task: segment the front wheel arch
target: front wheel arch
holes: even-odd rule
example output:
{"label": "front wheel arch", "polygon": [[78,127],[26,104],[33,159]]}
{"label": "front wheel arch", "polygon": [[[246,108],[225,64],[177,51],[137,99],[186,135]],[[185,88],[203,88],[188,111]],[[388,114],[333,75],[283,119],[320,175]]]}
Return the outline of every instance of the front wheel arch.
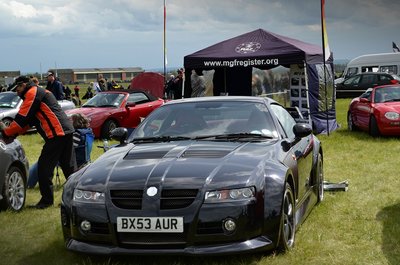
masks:
{"label": "front wheel arch", "polygon": [[101,128],[101,132],[100,133],[101,139],[110,139],[110,133],[111,131],[119,126],[117,121],[116,121],[112,119],[107,119],[103,124]]}
{"label": "front wheel arch", "polygon": [[288,183],[286,183],[284,192],[283,197],[281,214],[280,229],[278,245],[278,251],[285,252],[290,250],[294,247],[295,239],[296,226],[295,215],[295,211],[296,207],[295,202],[295,197],[292,186]]}
{"label": "front wheel arch", "polygon": [[374,115],[371,115],[370,120],[369,127],[369,131],[370,135],[374,137],[378,137],[380,134],[380,133],[376,119]]}

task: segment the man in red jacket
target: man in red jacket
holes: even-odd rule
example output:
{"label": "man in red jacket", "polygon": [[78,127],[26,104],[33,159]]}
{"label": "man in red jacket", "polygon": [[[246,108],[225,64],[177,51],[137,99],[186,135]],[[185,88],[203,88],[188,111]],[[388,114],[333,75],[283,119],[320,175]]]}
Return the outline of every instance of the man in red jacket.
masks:
{"label": "man in red jacket", "polygon": [[52,179],[55,167],[59,164],[66,178],[76,170],[76,163],[75,154],[73,146],[73,135],[74,129],[71,121],[67,116],[58,103],[54,95],[49,91],[37,86],[26,76],[21,76],[16,79],[16,91],[23,101],[19,111],[14,120],[9,127],[3,129],[2,133],[7,137],[14,137],[25,132],[31,126],[35,126],[38,132],[45,141],[38,162],[39,188],[42,196],[39,202],[32,207],[39,209],[43,209],[52,206],[54,202]]}

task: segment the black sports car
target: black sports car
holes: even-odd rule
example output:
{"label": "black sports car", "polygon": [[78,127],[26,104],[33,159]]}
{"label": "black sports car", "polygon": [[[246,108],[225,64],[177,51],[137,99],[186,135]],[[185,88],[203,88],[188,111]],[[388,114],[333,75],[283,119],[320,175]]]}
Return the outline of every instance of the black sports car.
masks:
{"label": "black sports car", "polygon": [[64,187],[61,205],[61,220],[66,247],[70,250],[94,254],[178,254],[189,255],[222,254],[268,250],[278,248],[284,251],[294,247],[296,228],[303,222],[314,206],[323,199],[323,156],[320,141],[314,136],[310,125],[296,122],[286,109],[271,99],[256,97],[225,97],[221,96],[185,99],[170,101],[153,112],[126,138],[126,130],[118,128],[113,131],[114,137],[119,138],[120,144],[104,153],[101,157],[69,178]]}
{"label": "black sports car", "polygon": [[26,184],[29,165],[23,148],[20,142],[16,139],[12,140],[8,139],[4,139],[0,132],[0,192],[0,210],[5,210],[9,209],[14,211],[18,211],[22,210],[26,199]]}

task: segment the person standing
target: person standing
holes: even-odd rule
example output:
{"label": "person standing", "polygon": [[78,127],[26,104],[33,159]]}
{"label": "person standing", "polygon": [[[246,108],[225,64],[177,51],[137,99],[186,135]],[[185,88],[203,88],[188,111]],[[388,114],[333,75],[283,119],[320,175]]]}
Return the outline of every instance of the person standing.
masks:
{"label": "person standing", "polygon": [[52,92],[57,100],[63,100],[65,96],[64,97],[63,87],[62,83],[56,79],[55,75],[53,71],[49,71],[46,76],[48,81],[47,84],[46,89]]}
{"label": "person standing", "polygon": [[174,99],[181,99],[182,97],[183,84],[184,80],[183,81],[184,75],[184,70],[185,69],[181,68],[178,70],[178,74],[177,76],[174,80],[173,83],[173,87]]}
{"label": "person standing", "polygon": [[54,202],[52,177],[53,179],[54,170],[58,163],[63,171],[65,177],[68,178],[76,169],[76,159],[73,144],[73,138],[74,128],[72,122],[61,108],[53,94],[47,90],[37,86],[26,76],[19,76],[15,81],[17,94],[22,98],[23,102],[13,122],[7,127],[2,129],[2,132],[6,137],[13,138],[27,131],[30,126],[35,126],[39,134],[41,135],[45,142],[38,160],[38,167],[39,185],[41,196],[40,202],[30,207],[38,209],[43,209],[52,206]]}

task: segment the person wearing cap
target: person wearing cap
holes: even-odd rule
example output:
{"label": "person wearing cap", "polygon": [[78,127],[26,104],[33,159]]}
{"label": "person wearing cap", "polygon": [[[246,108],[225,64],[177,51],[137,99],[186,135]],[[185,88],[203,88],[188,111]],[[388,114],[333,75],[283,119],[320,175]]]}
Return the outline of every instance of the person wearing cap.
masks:
{"label": "person wearing cap", "polygon": [[40,201],[31,207],[42,209],[52,206],[54,202],[52,179],[55,167],[59,164],[66,178],[76,170],[76,161],[73,143],[73,138],[74,128],[72,122],[61,108],[53,94],[49,91],[36,85],[27,76],[21,76],[16,79],[16,92],[22,98],[23,102],[14,120],[5,128],[1,126],[2,134],[9,138],[14,138],[28,130],[30,126],[35,126],[39,134],[41,135],[45,142],[38,160],[38,167],[39,185],[41,196]]}
{"label": "person wearing cap", "polygon": [[53,71],[49,71],[46,76],[48,81],[47,84],[46,89],[52,92],[57,100],[63,100],[65,97],[63,90],[63,85],[57,79],[56,81],[56,77]]}

